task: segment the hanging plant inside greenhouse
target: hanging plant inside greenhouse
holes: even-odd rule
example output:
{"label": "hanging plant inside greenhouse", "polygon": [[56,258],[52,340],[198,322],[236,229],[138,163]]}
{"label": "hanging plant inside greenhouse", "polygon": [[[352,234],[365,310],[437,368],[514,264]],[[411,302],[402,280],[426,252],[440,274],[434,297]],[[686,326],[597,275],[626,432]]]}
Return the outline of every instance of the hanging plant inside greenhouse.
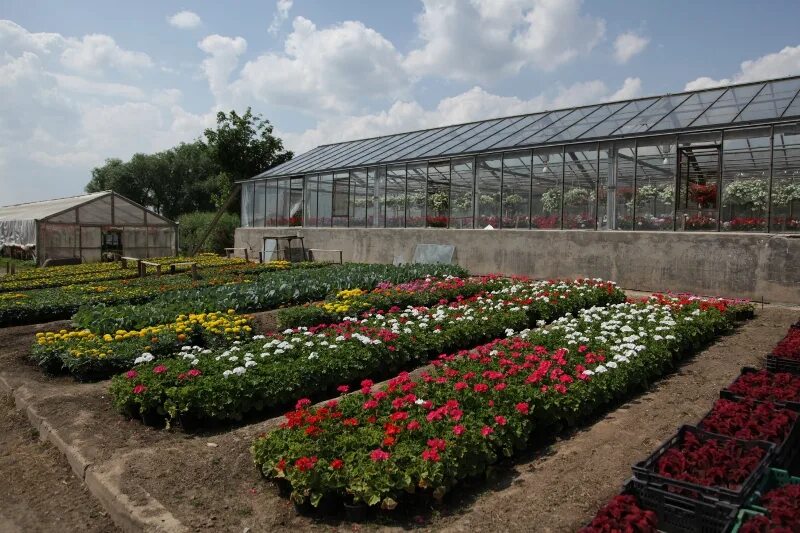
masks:
{"label": "hanging plant inside greenhouse", "polygon": [[716,202],[717,194],[717,187],[715,183],[710,184],[696,183],[691,183],[689,186],[689,197],[693,202],[697,203],[699,208],[708,208],[713,206]]}
{"label": "hanging plant inside greenhouse", "polygon": [[787,205],[794,201],[800,200],[800,183],[789,183],[787,184],[775,184],[773,190],[773,202],[777,205]]}
{"label": "hanging plant inside greenhouse", "polygon": [[589,203],[594,203],[595,197],[595,190],[586,188],[577,187],[568,189],[565,194],[564,199],[565,206],[572,207],[581,207],[586,205]]}
{"label": "hanging plant inside greenhouse", "polygon": [[442,191],[434,193],[429,196],[429,206],[431,211],[441,215],[446,213],[449,208],[449,193]]}
{"label": "hanging plant inside greenhouse", "polygon": [[740,179],[726,185],[723,191],[723,206],[734,206],[748,208],[754,211],[761,211],[766,209],[768,201],[768,186],[766,180],[760,179]]}
{"label": "hanging plant inside greenhouse", "polygon": [[543,210],[550,213],[560,211],[561,198],[561,194],[559,189],[552,188],[547,190],[542,194],[541,201]]}

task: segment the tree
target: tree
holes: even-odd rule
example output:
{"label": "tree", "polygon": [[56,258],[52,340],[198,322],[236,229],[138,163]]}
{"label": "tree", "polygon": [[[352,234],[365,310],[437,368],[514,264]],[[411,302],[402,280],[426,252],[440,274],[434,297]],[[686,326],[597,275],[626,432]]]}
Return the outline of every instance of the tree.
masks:
{"label": "tree", "polygon": [[[272,124],[249,109],[242,116],[234,111],[218,113],[216,129],[205,129],[204,138],[153,154],[134,154],[127,163],[119,159],[107,159],[105,164],[92,170],[92,177],[86,187],[87,192],[112,190],[160,213],[169,218],[176,219],[182,214],[218,210],[229,197],[235,181],[249,178],[293,157],[292,152],[284,150],[282,140],[272,135]],[[234,202],[231,211],[238,212],[238,202]]]}

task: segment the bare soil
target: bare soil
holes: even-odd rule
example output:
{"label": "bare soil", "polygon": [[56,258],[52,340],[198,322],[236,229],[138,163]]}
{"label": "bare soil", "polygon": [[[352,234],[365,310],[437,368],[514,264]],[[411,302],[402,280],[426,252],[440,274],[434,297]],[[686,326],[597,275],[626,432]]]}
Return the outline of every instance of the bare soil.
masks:
{"label": "bare soil", "polygon": [[[365,523],[350,523],[342,516],[317,519],[299,515],[286,498],[279,497],[275,487],[263,481],[252,462],[248,447],[256,436],[277,426],[279,418],[213,432],[188,434],[175,430],[157,430],[119,416],[110,406],[106,383],[78,384],[68,377],[48,378],[26,360],[35,331],[61,324],[0,329],[0,372],[15,388],[22,386],[40,414],[61,432],[67,442],[77,446],[99,471],[121,471],[120,488],[135,502],[155,498],[182,523],[194,531],[278,531],[407,529],[414,528],[454,531],[574,531],[591,518],[599,506],[616,493],[630,474],[630,464],[642,459],[681,425],[696,422],[711,406],[718,393],[746,365],[760,365],[763,355],[784,335],[789,325],[797,320],[800,309],[768,306],[734,332],[685,363],[677,372],[654,384],[649,391],[577,430],[564,433],[549,441],[542,435],[540,445],[513,462],[498,466],[491,478],[454,491],[441,505],[418,505],[392,515],[374,515]],[[6,519],[24,524],[26,513],[45,513],[49,500],[29,501],[30,510],[2,506]],[[38,491],[60,480],[57,475],[26,481],[11,475],[11,492],[25,490],[18,483]]]}

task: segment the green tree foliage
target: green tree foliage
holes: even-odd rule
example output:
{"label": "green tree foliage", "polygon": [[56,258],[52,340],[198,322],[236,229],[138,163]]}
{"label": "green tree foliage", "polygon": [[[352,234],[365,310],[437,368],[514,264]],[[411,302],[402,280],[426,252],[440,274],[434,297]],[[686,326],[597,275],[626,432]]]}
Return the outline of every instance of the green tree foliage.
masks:
{"label": "green tree foliage", "polygon": [[[182,215],[179,219],[180,239],[180,246],[182,254],[188,254],[202,237],[214,218],[216,212],[194,212]],[[240,225],[240,219],[238,215],[230,213],[224,213],[216,225],[214,229],[198,252],[212,252],[222,254],[225,247],[233,246],[235,229]]]}
{"label": "green tree foliage", "polygon": [[[249,178],[293,157],[293,153],[284,149],[282,140],[272,135],[273,126],[259,115],[254,115],[249,107],[242,116],[235,111],[217,113],[217,127],[204,130],[204,137],[154,154],[136,154],[128,161],[108,159],[105,164],[92,170],[92,177],[86,187],[87,192],[113,190],[172,219],[177,219],[183,214],[201,211],[216,211],[229,196],[235,181]],[[238,210],[238,202],[231,206],[232,213]]]}

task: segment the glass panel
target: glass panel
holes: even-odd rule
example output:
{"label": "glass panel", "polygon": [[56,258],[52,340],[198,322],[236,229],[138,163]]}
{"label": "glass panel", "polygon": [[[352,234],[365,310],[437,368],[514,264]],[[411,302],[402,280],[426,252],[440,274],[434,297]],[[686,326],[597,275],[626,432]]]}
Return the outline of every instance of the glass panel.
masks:
{"label": "glass panel", "polygon": [[368,170],[367,205],[367,227],[384,227],[385,221],[385,209],[384,205],[386,180],[386,167],[373,167]]}
{"label": "glass panel", "polygon": [[691,126],[700,126],[716,124],[727,124],[747,105],[764,85],[761,84],[730,88],[711,107],[694,121]]}
{"label": "glass panel", "polygon": [[598,110],[602,106],[594,106],[592,107],[575,109],[570,113],[531,136],[525,139],[520,140],[518,144],[536,144],[544,142],[558,133]]}
{"label": "glass panel", "polygon": [[360,164],[380,161],[384,160],[386,155],[394,151],[413,143],[417,137],[421,134],[419,131],[398,135],[396,139],[382,147],[376,147],[374,152],[367,157],[360,157],[353,160],[351,164]]}
{"label": "glass panel", "polygon": [[293,172],[293,168],[300,166],[301,164],[305,164],[320,157],[326,152],[331,150],[335,145],[322,145],[302,154],[283,164],[273,168],[263,173],[262,175],[276,175],[288,172]]}
{"label": "glass panel", "polygon": [[597,160],[597,144],[588,145],[567,147],[565,155],[564,178],[564,211],[562,228],[567,229],[596,229]]}
{"label": "glass panel", "polygon": [[290,187],[290,178],[282,178],[277,180],[277,220],[276,225],[279,227],[284,227],[289,225],[290,196],[291,192]]}
{"label": "glass panel", "polygon": [[800,94],[798,94],[792,102],[784,113],[782,118],[794,117],[795,116],[800,116]]}
{"label": "glass panel", "polygon": [[278,196],[278,179],[271,179],[266,181],[267,186],[266,195],[265,226],[271,227],[275,227],[277,224]]}
{"label": "glass panel", "polygon": [[439,145],[430,149],[431,150],[420,155],[425,156],[432,156],[454,152],[453,148],[465,142],[475,142],[476,136],[482,132],[502,121],[502,119],[498,119],[479,123],[466,125],[463,129],[450,135]]}
{"label": "glass panel", "polygon": [[791,101],[800,89],[800,79],[796,78],[792,79],[772,82],[768,83],[764,88],[734,121],[736,123],[780,117],[784,112]]}
{"label": "glass panel", "polygon": [[671,137],[656,139],[649,138],[640,140],[637,149],[636,172],[636,211],[635,215],[636,223],[635,230],[673,230],[676,158],[676,137]]}
{"label": "glass panel", "polygon": [[617,130],[613,131],[612,134],[619,135],[643,132],[646,131],[674,109],[681,103],[690,97],[684,93],[679,95],[671,95],[662,97],[659,101],[641,113],[632,120]]}
{"label": "glass panel", "polygon": [[771,231],[780,232],[800,232],[800,125],[794,124],[775,128],[773,163],[773,179],[771,204]]}
{"label": "glass panel", "polygon": [[332,201],[332,227],[347,227],[348,223],[349,205],[348,206],[349,192],[349,172],[340,172],[334,174],[333,180]]}
{"label": "glass panel", "polygon": [[626,106],[629,102],[618,102],[605,105],[590,115],[585,117],[563,131],[548,139],[548,142],[553,142],[565,140],[567,141],[576,139],[584,132],[598,124]]}
{"label": "glass panel", "polygon": [[563,168],[563,161],[562,146],[534,150],[532,168],[533,179],[532,186],[532,206],[531,227],[537,229],[559,229],[561,216],[561,199]]}
{"label": "glass panel", "polygon": [[318,197],[317,226],[322,227],[330,227],[332,223],[332,202],[333,174],[324,174],[319,176]]}
{"label": "glass panel", "polygon": [[405,200],[406,172],[405,165],[398,166],[389,166],[387,169],[385,209],[386,207],[386,227],[405,227]]}
{"label": "glass panel", "polygon": [[356,153],[349,156],[341,162],[341,166],[348,166],[364,164],[374,159],[376,155],[391,146],[407,134],[401,134],[399,135],[393,135],[382,138],[381,141],[364,150],[360,150]]}
{"label": "glass panel", "polygon": [[687,127],[690,124],[704,111],[716,101],[725,90],[723,89],[716,89],[693,94],[674,110],[646,131],[653,131],[671,129],[679,129]]}
{"label": "glass panel", "polygon": [[314,227],[318,226],[317,213],[317,209],[318,203],[317,199],[318,183],[318,176],[314,175],[310,175],[305,177],[305,193],[304,198],[305,204],[303,225],[307,227]]}
{"label": "glass panel", "polygon": [[417,163],[408,165],[407,174],[406,216],[406,227],[425,227],[425,210],[427,171],[427,163]]}
{"label": "glass panel", "polygon": [[525,120],[526,124],[513,133],[510,131],[523,124],[521,122],[502,134],[503,136],[490,147],[495,148],[510,147],[515,146],[522,141],[566,115],[571,110],[560,110],[551,112],[549,114],[535,115],[529,118],[536,119],[531,121]]}
{"label": "glass panel", "polygon": [[304,170],[310,170],[324,167],[324,161],[345,149],[353,143],[337,143],[325,146],[323,150],[308,157],[299,158],[296,164],[292,164],[281,170],[281,173],[294,172],[298,172]]}
{"label": "glass panel", "polygon": [[725,132],[723,145],[722,202],[721,229],[727,231],[767,231],[767,215],[770,161],[770,128],[761,128]]}
{"label": "glass panel", "polygon": [[409,142],[401,145],[394,149],[389,151],[380,158],[383,160],[399,160],[404,158],[408,153],[412,153],[417,150],[438,138],[445,133],[455,128],[440,128],[427,131],[417,132],[415,137]]}
{"label": "glass panel", "polygon": [[408,159],[421,157],[425,153],[429,151],[432,146],[438,146],[440,143],[445,142],[458,132],[471,129],[475,126],[471,124],[445,128],[442,132],[425,140],[425,142],[419,143],[414,147],[397,154],[398,158]]}
{"label": "glass panel", "polygon": [[600,217],[599,224],[602,229],[611,230],[633,230],[634,163],[635,159],[634,141],[623,141],[601,147],[601,164],[600,175],[605,179],[600,185],[600,196],[598,200],[601,207],[598,209]]}
{"label": "glass panel", "polygon": [[593,137],[601,137],[610,135],[645,110],[654,104],[659,99],[658,97],[632,101],[628,103],[625,108],[620,110],[593,128],[580,135],[579,138],[583,139]]}
{"label": "glass panel", "polygon": [[606,230],[609,229],[609,222],[610,218],[608,216],[609,208],[607,184],[609,183],[609,179],[613,166],[613,142],[604,142],[599,144],[598,163],[598,173],[599,189],[597,207],[597,228]]}
{"label": "glass panel", "polygon": [[467,159],[455,160],[452,163],[451,182],[451,205],[450,228],[473,228],[473,207],[474,161],[472,157]]}
{"label": "glass panel", "polygon": [[450,194],[450,164],[448,160],[447,162],[433,163],[428,166],[427,207],[427,212],[426,221],[427,227],[435,227],[446,228],[449,224]]}
{"label": "glass panel", "polygon": [[524,117],[511,117],[500,121],[488,129],[483,131],[472,139],[452,149],[451,153],[457,152],[483,150],[492,147],[501,140],[510,135],[514,131],[540,119],[545,114],[537,114]]}
{"label": "glass panel", "polygon": [[252,182],[242,184],[241,215],[241,221],[242,227],[253,227],[254,196],[254,183]]}
{"label": "glass panel", "polygon": [[349,227],[366,227],[367,193],[367,169],[361,169],[359,170],[354,170],[350,172],[350,216]]}
{"label": "glass panel", "polygon": [[303,200],[303,177],[296,177],[291,179],[291,189],[289,211],[289,226],[302,226]]}
{"label": "glass panel", "polygon": [[500,155],[477,157],[476,193],[477,205],[477,215],[476,228],[484,228],[489,225],[495,228],[500,228],[500,206],[502,161]]}
{"label": "glass panel", "polygon": [[503,159],[502,208],[502,227],[515,229],[522,228],[529,229],[531,180],[531,152],[527,151],[506,153]]}
{"label": "glass panel", "polygon": [[678,167],[680,187],[678,193],[678,214],[677,227],[682,230],[697,231],[715,231],[717,227],[719,192],[719,170],[721,134],[715,133],[679,136],[678,142]]}
{"label": "glass panel", "polygon": [[261,227],[265,226],[266,191],[266,181],[260,181],[255,183],[254,210],[253,227]]}
{"label": "glass panel", "polygon": [[343,163],[348,160],[370,151],[374,147],[381,143],[382,138],[375,138],[353,143],[352,147],[328,158],[325,162],[328,168],[340,168],[345,165]]}

